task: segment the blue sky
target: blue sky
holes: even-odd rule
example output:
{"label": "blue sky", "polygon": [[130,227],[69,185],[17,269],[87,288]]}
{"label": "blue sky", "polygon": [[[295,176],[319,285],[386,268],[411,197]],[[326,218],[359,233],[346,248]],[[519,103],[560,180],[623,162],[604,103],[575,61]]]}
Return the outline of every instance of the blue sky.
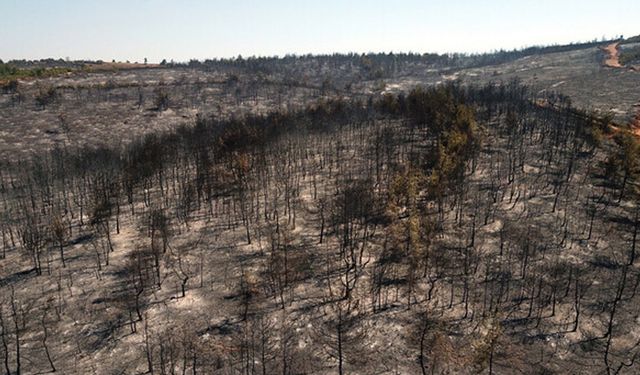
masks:
{"label": "blue sky", "polygon": [[30,59],[52,57],[57,58],[142,61],[146,56],[151,63],[165,58],[180,61],[197,58],[267,55],[344,52],[481,52],[504,48],[509,49],[527,46],[589,40],[622,34],[628,36],[640,34],[640,0],[607,1],[577,0],[440,0],[354,0],[350,1],[322,0],[309,1],[305,0],[172,0],[0,0],[0,59],[6,60],[20,58]]}

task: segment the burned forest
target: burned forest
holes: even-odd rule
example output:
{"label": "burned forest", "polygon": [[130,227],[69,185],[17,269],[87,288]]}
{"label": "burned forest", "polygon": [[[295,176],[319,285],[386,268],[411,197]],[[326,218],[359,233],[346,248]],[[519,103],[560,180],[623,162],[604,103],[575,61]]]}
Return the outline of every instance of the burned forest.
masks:
{"label": "burned forest", "polygon": [[[480,55],[333,55],[225,60],[133,66],[41,61],[36,75],[28,62],[14,62],[0,95],[0,373],[7,374],[452,374],[632,374],[640,372],[640,263],[638,259],[640,150],[637,116],[631,110],[639,72],[626,68],[602,66],[606,46],[618,41],[595,42]],[[572,58],[585,66],[565,69],[562,62]],[[604,91],[613,81],[629,85],[617,91]]]}

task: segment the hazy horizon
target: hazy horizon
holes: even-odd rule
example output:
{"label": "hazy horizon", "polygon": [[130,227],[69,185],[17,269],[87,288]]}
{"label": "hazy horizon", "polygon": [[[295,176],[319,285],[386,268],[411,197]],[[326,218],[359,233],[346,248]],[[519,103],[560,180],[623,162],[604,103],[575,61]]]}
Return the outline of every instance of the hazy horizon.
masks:
{"label": "hazy horizon", "polygon": [[[603,7],[601,2],[568,0],[558,4],[552,1],[524,1],[517,3],[499,0],[491,0],[480,4],[469,1],[450,2],[416,1],[387,2],[358,0],[347,2],[332,0],[321,3],[302,1],[278,0],[269,2],[247,1],[188,1],[177,3],[165,0],[128,2],[119,0],[109,2],[75,1],[1,0],[0,8],[5,15],[4,27],[0,28],[0,56],[1,60],[57,58],[104,60],[159,62],[163,59],[181,61],[196,59],[260,56],[272,56],[343,53],[392,52],[478,53],[542,45],[563,44],[639,34],[635,17],[640,11],[640,3],[627,0]],[[604,13],[607,9],[615,14],[615,18]]]}

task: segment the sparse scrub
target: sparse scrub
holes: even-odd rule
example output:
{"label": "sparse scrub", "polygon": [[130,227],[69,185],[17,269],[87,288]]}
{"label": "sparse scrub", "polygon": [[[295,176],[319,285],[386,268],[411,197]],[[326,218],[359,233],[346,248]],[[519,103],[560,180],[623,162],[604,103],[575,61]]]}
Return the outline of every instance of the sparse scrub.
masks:
{"label": "sparse scrub", "polygon": [[160,111],[164,111],[168,109],[169,107],[170,102],[169,95],[163,88],[159,88],[155,90],[154,95],[155,95],[153,101],[154,99],[155,110]]}
{"label": "sparse scrub", "polygon": [[640,64],[640,47],[634,47],[632,48],[624,48],[621,52],[619,56],[619,60],[621,65],[636,64]]}
{"label": "sparse scrub", "polygon": [[36,106],[44,110],[46,107],[54,102],[57,96],[57,92],[55,88],[51,86],[46,87],[41,87],[38,92],[35,96],[35,102]]}

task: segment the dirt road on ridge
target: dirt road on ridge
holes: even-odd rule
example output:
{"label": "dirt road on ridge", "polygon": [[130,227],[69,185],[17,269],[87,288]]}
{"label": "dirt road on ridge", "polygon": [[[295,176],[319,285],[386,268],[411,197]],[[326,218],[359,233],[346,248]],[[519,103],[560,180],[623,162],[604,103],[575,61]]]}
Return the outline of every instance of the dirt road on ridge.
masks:
{"label": "dirt road on ridge", "polygon": [[619,61],[619,49],[618,51],[619,42],[615,42],[610,44],[602,49],[607,53],[607,57],[604,62],[604,65],[608,67],[619,68],[623,68]]}

